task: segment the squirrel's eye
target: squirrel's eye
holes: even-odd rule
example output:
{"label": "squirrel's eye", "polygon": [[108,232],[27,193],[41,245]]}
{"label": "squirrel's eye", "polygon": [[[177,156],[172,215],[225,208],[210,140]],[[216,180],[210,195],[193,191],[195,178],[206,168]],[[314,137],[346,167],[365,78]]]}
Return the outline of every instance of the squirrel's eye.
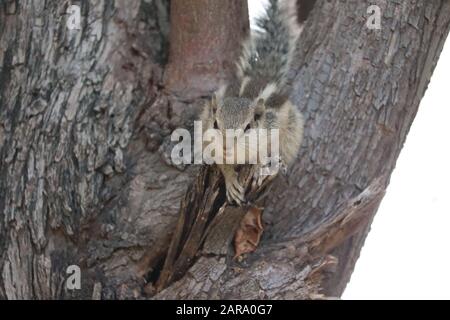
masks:
{"label": "squirrel's eye", "polygon": [[244,131],[246,132],[250,130],[251,128],[249,123],[245,128]]}
{"label": "squirrel's eye", "polygon": [[214,121],[214,129],[218,129],[218,126],[217,121]]}

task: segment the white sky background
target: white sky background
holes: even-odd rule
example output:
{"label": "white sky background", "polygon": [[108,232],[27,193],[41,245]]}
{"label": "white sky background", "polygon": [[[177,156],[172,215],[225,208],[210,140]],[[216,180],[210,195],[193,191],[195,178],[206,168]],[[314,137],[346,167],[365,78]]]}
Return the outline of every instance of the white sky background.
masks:
{"label": "white sky background", "polygon": [[[354,272],[343,296],[344,299],[450,299],[450,186],[450,45],[449,39],[444,49],[399,158],[386,194],[372,225],[372,229],[367,238]],[[267,0],[248,0],[251,19],[263,13],[263,5]]]}

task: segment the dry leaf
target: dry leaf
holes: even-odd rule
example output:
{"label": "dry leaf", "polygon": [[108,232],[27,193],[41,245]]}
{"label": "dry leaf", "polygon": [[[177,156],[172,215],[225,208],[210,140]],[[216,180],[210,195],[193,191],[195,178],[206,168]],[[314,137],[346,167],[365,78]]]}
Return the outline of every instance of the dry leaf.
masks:
{"label": "dry leaf", "polygon": [[235,254],[234,259],[239,258],[242,254],[249,253],[255,251],[259,243],[263,230],[262,219],[262,215],[263,209],[256,207],[251,207],[247,212],[240,223],[238,230],[236,232],[234,240]]}

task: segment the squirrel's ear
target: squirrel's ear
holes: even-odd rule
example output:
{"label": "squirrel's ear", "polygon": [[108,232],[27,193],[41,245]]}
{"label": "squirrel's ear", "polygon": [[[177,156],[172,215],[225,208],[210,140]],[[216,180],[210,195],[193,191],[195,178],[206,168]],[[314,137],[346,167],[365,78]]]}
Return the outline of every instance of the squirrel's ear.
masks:
{"label": "squirrel's ear", "polygon": [[265,109],[265,100],[262,98],[260,98],[259,100],[258,98],[255,109],[255,114],[260,115],[262,115],[264,113]]}

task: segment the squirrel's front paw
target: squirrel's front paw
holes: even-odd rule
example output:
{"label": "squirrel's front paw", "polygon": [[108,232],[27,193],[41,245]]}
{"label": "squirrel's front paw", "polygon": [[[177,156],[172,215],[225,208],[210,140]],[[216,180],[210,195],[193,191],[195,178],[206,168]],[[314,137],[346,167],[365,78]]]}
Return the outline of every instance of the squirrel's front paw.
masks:
{"label": "squirrel's front paw", "polygon": [[268,178],[272,178],[277,175],[280,171],[284,174],[286,173],[286,166],[282,163],[284,162],[278,161],[280,162],[272,166],[269,164],[270,165],[257,166],[254,171],[253,176],[252,188],[260,187]]}
{"label": "squirrel's front paw", "polygon": [[256,167],[254,173],[253,171],[253,175],[252,188],[255,189],[256,187],[260,187],[267,178],[271,176],[270,174],[267,174],[266,170],[267,168],[259,166],[257,167]]}
{"label": "squirrel's front paw", "polygon": [[245,190],[239,183],[237,178],[226,183],[226,192],[227,198],[229,203],[235,202],[236,204],[240,206],[241,204],[245,202]]}

